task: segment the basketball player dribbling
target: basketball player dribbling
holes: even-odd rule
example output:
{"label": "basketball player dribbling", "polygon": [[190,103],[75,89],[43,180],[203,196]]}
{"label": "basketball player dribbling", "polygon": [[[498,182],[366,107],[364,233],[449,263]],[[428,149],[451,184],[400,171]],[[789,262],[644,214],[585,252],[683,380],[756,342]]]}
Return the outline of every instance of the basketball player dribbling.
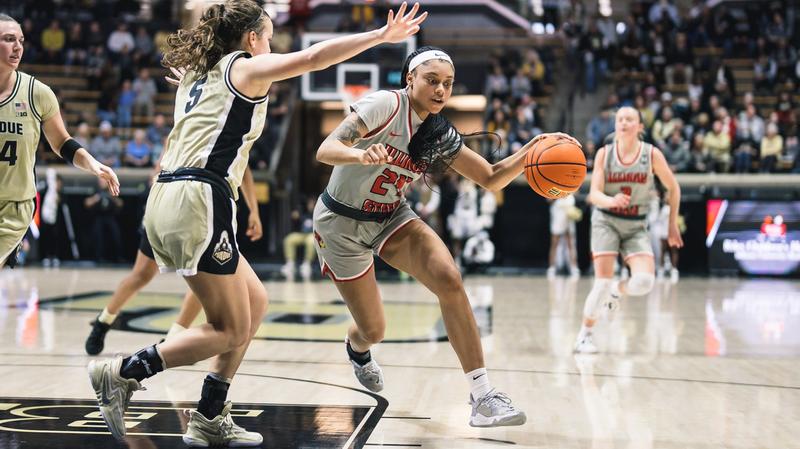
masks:
{"label": "basketball player dribbling", "polygon": [[[108,304],[91,323],[91,331],[85,343],[86,354],[93,355],[99,354],[104,348],[106,334],[110,329],[124,305],[153,279],[158,272],[158,268],[152,248],[147,238],[146,232],[142,229],[139,247],[132,271],[120,282]],[[243,177],[241,191],[250,212],[248,219],[246,234],[251,241],[258,241],[262,236],[262,225],[259,217],[253,178],[250,169],[246,168]],[[166,338],[171,337],[190,326],[201,310],[201,305],[190,289],[184,296],[178,316],[168,331]]]}
{"label": "basketball player dribbling", "polygon": [[314,210],[314,230],[322,273],[331,276],[356,322],[349,328],[345,347],[358,381],[372,392],[382,391],[384,383],[382,370],[371,356],[370,347],[383,339],[386,323],[380,294],[373,267],[373,252],[397,269],[410,274],[437,295],[448,336],[471,386],[470,402],[472,406],[470,425],[479,427],[521,425],[527,420],[525,414],[513,406],[509,398],[492,387],[485,367],[480,336],[458,269],[449,251],[437,234],[416,215],[405,200],[404,193],[409,184],[423,175],[452,169],[490,191],[501,189],[522,173],[525,155],[533,140],[520,151],[493,165],[463,144],[462,137],[441,112],[452,93],[455,69],[451,59],[442,49],[422,46],[407,57],[401,77],[405,90],[373,92],[352,105],[350,113],[326,139],[317,151],[317,160],[334,166],[330,180]]}
{"label": "basketball player dribbling", "polygon": [[[614,141],[597,151],[588,199],[595,207],[591,220],[591,247],[595,276],[593,285],[584,305],[583,322],[575,343],[575,353],[597,353],[597,348],[593,340],[592,329],[602,308],[613,310],[618,306],[619,297],[628,295],[639,296],[648,294],[652,290],[655,280],[654,257],[646,220],[652,191],[654,187],[654,174],[666,188],[670,208],[668,232],[668,244],[673,247],[683,247],[683,242],[678,226],[678,218],[681,192],[680,187],[663,154],[658,148],[641,140],[640,136],[644,129],[641,113],[632,107],[623,107],[616,113]],[[630,279],[615,282],[613,278],[615,261],[620,253],[630,269]]]}
{"label": "basketball player dribbling", "polygon": [[406,14],[405,2],[395,15],[390,10],[386,26],[376,30],[324,41],[303,50],[283,55],[270,53],[273,24],[265,12],[254,0],[231,0],[208,7],[195,27],[170,36],[163,61],[164,66],[187,69],[176,94],[175,120],[161,164],[163,169],[149,195],[144,221],[147,235],[160,271],[174,271],[183,276],[203,307],[208,323],[185,330],[162,343],[144,348],[129,357],[89,363],[88,369],[103,418],[116,439],[126,434],[124,416],[132,394],[141,388],[140,382],[168,368],[178,367],[216,356],[202,389],[197,411],[191,411],[183,441],[190,446],[258,446],[264,440],[260,434],[247,431],[232,422],[230,401],[226,401],[229,385],[253,336],[261,322],[267,306],[267,292],[247,261],[240,256],[235,238],[235,193],[241,182],[250,149],[263,130],[267,106],[266,95],[272,83],[342,62],[378,44],[400,42],[417,32],[426,14],[417,17],[418,3]]}
{"label": "basketball player dribbling", "polygon": [[16,263],[16,257],[23,238],[33,219],[36,191],[34,168],[36,151],[42,132],[53,150],[66,161],[108,182],[112,195],[119,195],[119,182],[113,171],[93,158],[67,131],[59,111],[59,103],[53,91],[46,85],[18,69],[24,50],[24,36],[19,23],[10,16],[0,13],[0,270],[6,264],[13,268]]}

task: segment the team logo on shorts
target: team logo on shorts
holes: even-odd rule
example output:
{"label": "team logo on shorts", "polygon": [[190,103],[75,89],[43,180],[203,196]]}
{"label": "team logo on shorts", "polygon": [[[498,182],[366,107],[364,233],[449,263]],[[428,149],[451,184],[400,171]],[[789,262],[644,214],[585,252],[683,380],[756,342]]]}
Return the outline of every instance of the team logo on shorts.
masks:
{"label": "team logo on shorts", "polygon": [[226,263],[231,260],[233,251],[229,239],[227,231],[222,231],[219,242],[215,246],[213,251],[212,256],[220,265],[224,265]]}
{"label": "team logo on shorts", "polygon": [[314,234],[314,238],[320,248],[325,248],[326,246],[320,235],[315,231],[312,233]]}

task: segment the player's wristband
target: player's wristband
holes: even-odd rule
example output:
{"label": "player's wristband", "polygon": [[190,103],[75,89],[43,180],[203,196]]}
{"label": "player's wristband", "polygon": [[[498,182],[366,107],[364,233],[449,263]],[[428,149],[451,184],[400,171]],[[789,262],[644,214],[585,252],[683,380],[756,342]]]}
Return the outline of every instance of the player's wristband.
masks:
{"label": "player's wristband", "polygon": [[60,154],[63,159],[70,163],[74,165],[73,161],[75,154],[79,149],[84,147],[72,138],[69,138],[62,146],[60,150]]}

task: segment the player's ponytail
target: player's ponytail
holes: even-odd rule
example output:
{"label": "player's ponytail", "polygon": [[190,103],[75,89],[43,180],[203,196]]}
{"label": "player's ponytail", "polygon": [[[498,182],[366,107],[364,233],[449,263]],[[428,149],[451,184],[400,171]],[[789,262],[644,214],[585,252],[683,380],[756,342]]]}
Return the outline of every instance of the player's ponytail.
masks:
{"label": "player's ponytail", "polygon": [[252,0],[229,0],[222,4],[214,4],[205,10],[196,26],[187,30],[181,29],[167,38],[167,47],[161,64],[166,67],[182,68],[200,75],[207,73],[225,55],[239,48],[243,34],[252,31],[260,34],[264,27],[264,18],[268,16],[262,7]]}
{"label": "player's ponytail", "polygon": [[[433,175],[442,173],[448,169],[462,148],[464,138],[487,134],[482,132],[470,134],[461,134],[449,120],[441,114],[434,114],[430,113],[423,122],[408,144],[409,155],[415,164],[423,169],[426,175]],[[406,88],[410,62],[419,54],[430,51],[445,52],[437,47],[429,46],[424,46],[417,49],[406,58],[401,74],[401,85]]]}

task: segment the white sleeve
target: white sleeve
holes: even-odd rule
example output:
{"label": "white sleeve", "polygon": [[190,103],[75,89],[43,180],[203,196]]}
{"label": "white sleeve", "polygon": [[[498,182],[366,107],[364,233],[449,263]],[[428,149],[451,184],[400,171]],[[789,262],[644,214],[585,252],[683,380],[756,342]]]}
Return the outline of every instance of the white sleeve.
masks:
{"label": "white sleeve", "polygon": [[359,117],[365,124],[368,130],[372,131],[382,126],[390,119],[397,109],[399,99],[397,95],[390,91],[380,90],[365,96],[360,99],[350,107],[352,111],[356,112]]}

